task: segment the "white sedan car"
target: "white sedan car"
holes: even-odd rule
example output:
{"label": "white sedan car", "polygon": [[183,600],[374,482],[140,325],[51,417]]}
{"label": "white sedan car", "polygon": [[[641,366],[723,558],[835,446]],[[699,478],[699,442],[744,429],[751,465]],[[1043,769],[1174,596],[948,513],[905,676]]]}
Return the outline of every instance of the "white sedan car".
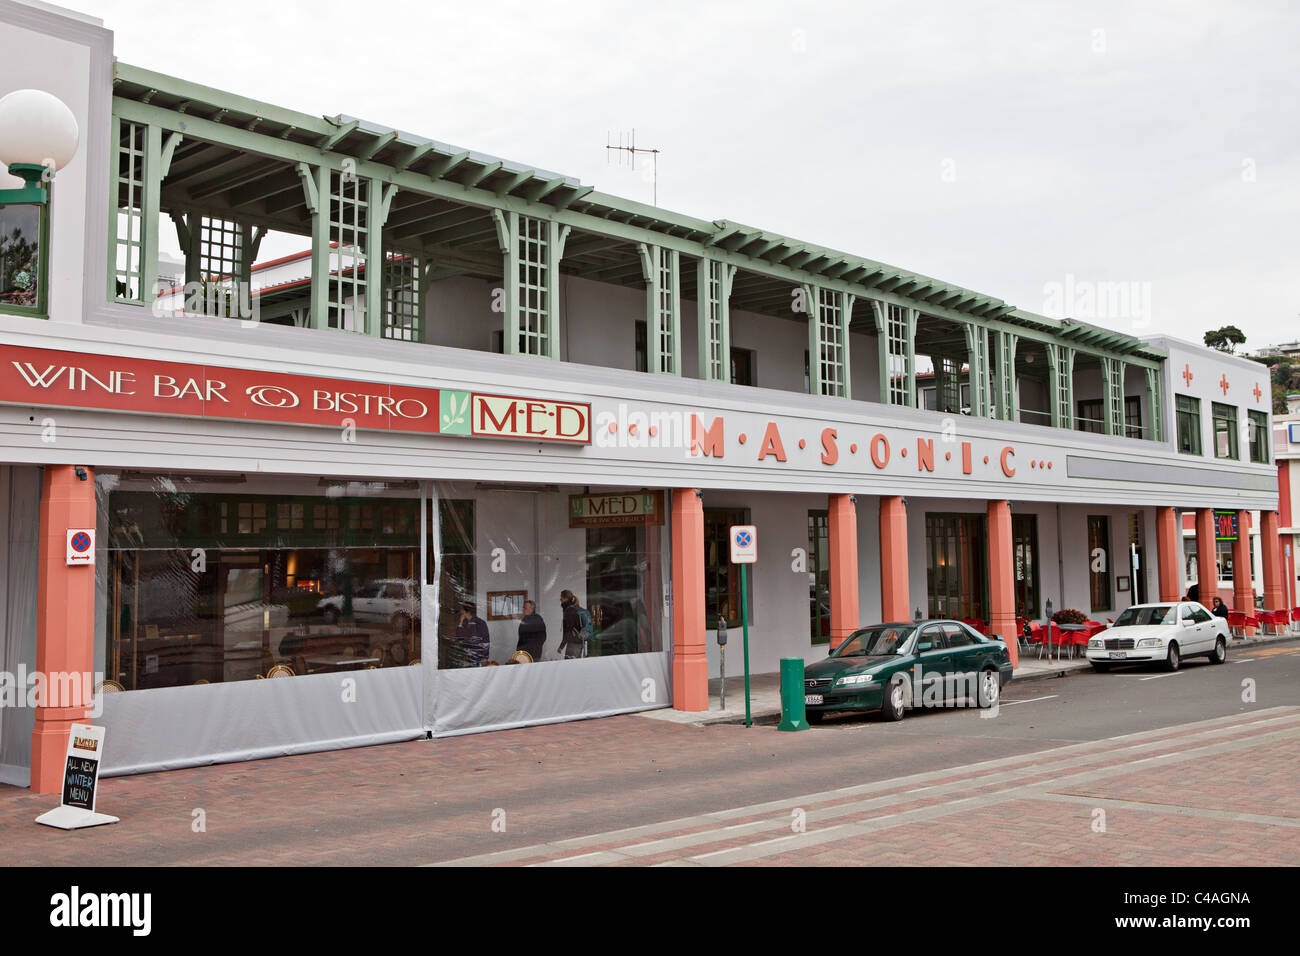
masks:
{"label": "white sedan car", "polygon": [[1134,605],[1122,612],[1113,625],[1089,640],[1086,656],[1096,671],[1107,671],[1112,664],[1162,662],[1168,670],[1177,670],[1182,660],[1190,657],[1205,656],[1213,663],[1220,664],[1226,660],[1229,631],[1227,619],[1214,616],[1199,603],[1185,601]]}

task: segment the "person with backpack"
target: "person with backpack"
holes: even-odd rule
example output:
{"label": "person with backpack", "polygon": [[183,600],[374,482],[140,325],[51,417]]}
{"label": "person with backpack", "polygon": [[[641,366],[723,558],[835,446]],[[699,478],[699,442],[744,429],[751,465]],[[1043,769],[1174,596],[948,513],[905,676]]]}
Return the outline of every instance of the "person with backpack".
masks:
{"label": "person with backpack", "polygon": [[565,659],[573,659],[585,656],[587,639],[590,635],[590,614],[579,605],[577,598],[572,591],[566,589],[561,592],[561,604],[563,611],[561,644],[559,649]]}

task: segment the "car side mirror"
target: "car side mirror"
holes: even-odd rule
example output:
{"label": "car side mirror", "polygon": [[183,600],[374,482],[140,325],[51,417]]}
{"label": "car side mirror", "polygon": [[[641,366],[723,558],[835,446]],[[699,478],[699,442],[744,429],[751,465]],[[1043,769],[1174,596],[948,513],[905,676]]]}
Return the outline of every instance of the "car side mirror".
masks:
{"label": "car side mirror", "polygon": [[832,646],[828,646],[827,656],[830,656],[834,654],[835,648]]}

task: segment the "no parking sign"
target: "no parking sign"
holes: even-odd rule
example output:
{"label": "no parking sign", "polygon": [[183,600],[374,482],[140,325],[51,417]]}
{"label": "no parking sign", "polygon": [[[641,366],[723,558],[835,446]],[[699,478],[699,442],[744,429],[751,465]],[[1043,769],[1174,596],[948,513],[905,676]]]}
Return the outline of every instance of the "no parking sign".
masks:
{"label": "no parking sign", "polygon": [[730,551],[731,563],[736,564],[756,563],[757,553],[757,537],[756,526],[750,525],[739,525],[730,527],[730,537],[731,547]]}
{"label": "no parking sign", "polygon": [[70,566],[75,565],[94,565],[95,529],[67,529],[67,540],[66,564]]}

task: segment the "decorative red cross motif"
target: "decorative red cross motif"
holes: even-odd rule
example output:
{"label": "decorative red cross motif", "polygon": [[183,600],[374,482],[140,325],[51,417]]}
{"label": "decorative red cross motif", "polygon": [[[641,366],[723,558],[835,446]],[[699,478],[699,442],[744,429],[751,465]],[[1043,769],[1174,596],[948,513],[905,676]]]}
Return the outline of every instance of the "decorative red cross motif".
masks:
{"label": "decorative red cross motif", "polygon": [[1259,403],[1261,398],[1262,392],[1258,383],[1256,383],[1254,387],[1253,393],[1256,399],[1257,404]]}
{"label": "decorative red cross motif", "polygon": [[1230,386],[1225,373],[1222,377],[1219,384],[1225,396],[1226,396]]}
{"label": "decorative red cross motif", "polygon": [[1190,365],[1186,363],[1184,372],[1182,374],[1188,387],[1194,377],[1190,369]]}

